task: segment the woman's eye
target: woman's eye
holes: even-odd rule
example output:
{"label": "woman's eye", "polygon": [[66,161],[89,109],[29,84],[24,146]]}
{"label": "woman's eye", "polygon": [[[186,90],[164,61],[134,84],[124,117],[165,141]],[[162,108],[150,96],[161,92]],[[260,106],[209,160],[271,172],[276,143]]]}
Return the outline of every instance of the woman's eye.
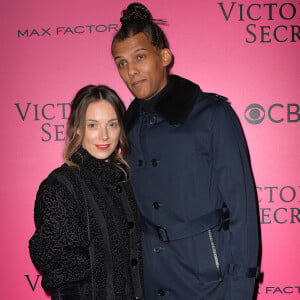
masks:
{"label": "woman's eye", "polygon": [[86,126],[90,129],[96,129],[97,127],[97,125],[93,123],[90,123]]}
{"label": "woman's eye", "polygon": [[118,126],[118,122],[112,122],[114,123],[110,123],[109,126],[113,128],[117,128]]}

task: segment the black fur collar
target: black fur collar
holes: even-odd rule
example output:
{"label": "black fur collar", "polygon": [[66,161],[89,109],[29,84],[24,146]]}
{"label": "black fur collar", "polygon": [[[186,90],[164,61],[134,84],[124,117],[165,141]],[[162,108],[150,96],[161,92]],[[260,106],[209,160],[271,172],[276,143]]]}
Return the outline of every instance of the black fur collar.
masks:
{"label": "black fur collar", "polygon": [[[156,112],[162,116],[166,121],[173,125],[183,123],[189,114],[192,110],[195,103],[197,97],[201,92],[199,86],[192,82],[176,75],[169,75],[169,82],[172,86],[168,91],[162,98],[155,106]],[[145,101],[143,100],[135,99],[130,105],[127,111],[126,116],[126,130],[128,131],[132,126],[140,110],[141,101]]]}

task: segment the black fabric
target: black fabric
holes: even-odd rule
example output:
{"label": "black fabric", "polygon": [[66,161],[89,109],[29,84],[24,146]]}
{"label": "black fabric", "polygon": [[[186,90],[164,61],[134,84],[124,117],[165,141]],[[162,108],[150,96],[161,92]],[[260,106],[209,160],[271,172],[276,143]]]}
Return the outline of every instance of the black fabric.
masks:
{"label": "black fabric", "polygon": [[55,289],[51,291],[51,300],[90,300],[90,298],[88,286],[88,282],[86,281],[81,281],[79,282],[71,283]]}
{"label": "black fabric", "polygon": [[[36,231],[29,243],[29,247],[31,258],[36,267],[43,272],[42,285],[44,289],[54,291],[58,288],[63,288],[70,284],[86,280],[88,294],[91,300],[93,290],[95,290],[95,299],[129,299],[137,296],[142,299],[142,273],[140,231],[138,220],[139,214],[129,184],[123,171],[111,164],[93,157],[85,149],[80,149],[71,159],[79,165],[81,170],[72,169],[65,164],[51,173],[42,183],[37,194],[35,206],[35,219]],[[129,262],[133,253],[137,262],[138,272],[132,273],[132,267]],[[62,184],[54,175],[64,176],[71,183],[72,187]],[[135,225],[133,229],[128,229],[128,223],[133,221]],[[86,212],[85,195],[88,200],[88,216]],[[92,289],[92,275],[94,276],[95,285]],[[91,273],[91,260],[93,260],[93,272]],[[88,232],[88,221],[90,228],[90,238]],[[116,188],[121,187],[122,193]]]}
{"label": "black fabric", "polygon": [[[176,124],[183,123],[193,108],[195,102],[201,91],[198,85],[186,79],[180,77],[176,75],[168,75],[168,83],[166,87],[158,94],[151,99],[147,100],[141,100],[136,98],[130,105],[127,112],[126,117],[126,130],[129,131],[133,124],[142,106],[147,111],[159,113],[165,120],[171,124]],[[148,108],[147,102],[149,106],[152,101],[154,108]]]}
{"label": "black fabric", "polygon": [[174,82],[175,81],[170,78],[168,78],[167,85],[156,95],[152,98],[147,100],[139,100],[142,108],[147,112],[150,113],[155,113],[156,111],[156,106],[157,104],[172,88]]}

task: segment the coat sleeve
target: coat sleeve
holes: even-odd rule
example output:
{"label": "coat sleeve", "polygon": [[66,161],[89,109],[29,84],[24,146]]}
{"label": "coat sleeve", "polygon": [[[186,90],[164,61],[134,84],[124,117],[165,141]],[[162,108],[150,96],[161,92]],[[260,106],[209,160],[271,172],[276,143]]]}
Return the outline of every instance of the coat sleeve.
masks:
{"label": "coat sleeve", "polygon": [[89,269],[88,246],[88,242],[86,234],[83,227],[84,218],[80,217],[78,204],[67,189],[57,181],[46,179],[40,186],[37,194],[34,211],[34,217],[36,230],[29,242],[29,248],[31,259],[37,269],[43,271],[42,287],[46,290],[70,282],[79,280],[86,277]]}
{"label": "coat sleeve", "polygon": [[213,129],[213,137],[212,141],[215,178],[223,201],[229,209],[230,217],[230,223],[229,227],[230,237],[230,243],[229,256],[226,261],[229,261],[227,290],[225,299],[252,299],[252,295],[254,289],[259,245],[256,191],[251,169],[247,147],[239,121],[235,113],[228,102],[221,101],[217,106],[215,113]]}

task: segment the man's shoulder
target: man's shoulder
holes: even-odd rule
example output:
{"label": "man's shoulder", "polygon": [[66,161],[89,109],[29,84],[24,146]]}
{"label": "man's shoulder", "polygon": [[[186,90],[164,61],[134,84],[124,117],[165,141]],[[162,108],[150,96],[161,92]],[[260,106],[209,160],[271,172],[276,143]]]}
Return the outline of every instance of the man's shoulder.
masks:
{"label": "man's shoulder", "polygon": [[226,101],[228,101],[228,98],[219,94],[216,93],[202,92],[200,93],[199,94],[199,99],[203,101],[204,100],[210,101],[213,102],[218,103]]}
{"label": "man's shoulder", "polygon": [[218,107],[223,107],[229,105],[228,98],[227,98],[223,96],[216,93],[214,93],[200,92],[196,99],[194,109],[195,109],[200,113],[211,113],[215,111]]}

